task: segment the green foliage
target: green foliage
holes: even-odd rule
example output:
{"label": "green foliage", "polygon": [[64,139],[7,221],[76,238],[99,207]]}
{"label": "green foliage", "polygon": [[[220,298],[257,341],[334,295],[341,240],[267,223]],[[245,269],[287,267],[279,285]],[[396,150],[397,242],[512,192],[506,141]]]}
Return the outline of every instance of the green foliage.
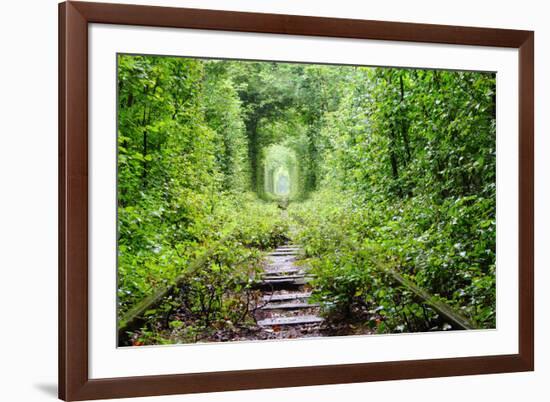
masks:
{"label": "green foliage", "polygon": [[[290,239],[303,246],[315,276],[315,294],[330,321],[344,317],[363,320],[379,332],[417,331],[450,328],[439,315],[384,273],[386,268],[396,269],[404,276],[469,317],[478,327],[489,328],[495,325],[495,75],[483,73],[312,65],[281,63],[202,60],[185,58],[120,55],[118,61],[118,213],[119,317],[160,286],[172,285],[177,277],[184,275],[183,285],[160,305],[147,311],[147,322],[136,341],[140,344],[201,340],[217,331],[230,331],[250,321],[249,304],[254,295],[249,283],[261,264],[262,252]],[[288,220],[273,201],[281,201],[274,186],[282,175],[290,179]],[[189,269],[193,261],[208,251],[213,253],[199,271]]]}
{"label": "green foliage", "polygon": [[327,301],[326,308],[349,312],[360,306],[365,307],[384,324],[380,331],[421,330],[445,326],[434,313],[417,304],[416,300],[379,272],[382,266],[396,267],[417,284],[469,316],[478,326],[492,328],[495,324],[495,144],[494,74],[359,68],[344,94],[339,109],[325,114],[321,135],[324,144],[323,185],[327,190],[320,193],[307,204],[291,206],[290,211],[301,224],[297,242],[304,244],[318,278],[317,282],[318,298]]}
{"label": "green foliage", "polygon": [[258,267],[261,254],[256,249],[272,247],[283,239],[286,229],[275,206],[267,205],[248,192],[249,185],[248,144],[240,99],[221,63],[166,57],[119,56],[118,216],[119,242],[118,270],[119,282],[119,317],[135,304],[159,287],[172,284],[176,277],[186,274],[186,269],[194,259],[216,245],[216,250],[199,272],[189,272],[184,291],[177,301],[167,300],[159,309],[145,314],[152,322],[173,312],[184,299],[190,314],[200,316],[193,325],[205,327],[228,316],[235,322],[245,319],[244,305],[238,308],[242,290]]}

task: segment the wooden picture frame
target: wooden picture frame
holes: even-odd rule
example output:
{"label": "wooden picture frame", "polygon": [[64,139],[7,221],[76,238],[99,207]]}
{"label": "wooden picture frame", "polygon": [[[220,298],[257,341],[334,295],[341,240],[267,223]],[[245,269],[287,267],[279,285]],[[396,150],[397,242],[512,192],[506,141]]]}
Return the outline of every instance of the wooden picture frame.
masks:
{"label": "wooden picture frame", "polygon": [[[527,31],[341,19],[162,7],[76,2],[59,4],[59,398],[66,400],[78,400],[128,397],[345,383],[525,371],[534,370],[534,112],[534,32]],[[284,368],[100,379],[90,379],[88,371],[88,163],[88,25],[92,23],[234,31],[331,37],[499,47],[519,49],[519,262],[519,354],[505,355]]]}

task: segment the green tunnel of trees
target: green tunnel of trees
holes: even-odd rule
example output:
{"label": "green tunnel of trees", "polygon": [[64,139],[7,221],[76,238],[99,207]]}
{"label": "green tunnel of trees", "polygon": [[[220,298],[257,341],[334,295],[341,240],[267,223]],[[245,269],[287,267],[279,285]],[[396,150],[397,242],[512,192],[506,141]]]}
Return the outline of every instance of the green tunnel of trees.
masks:
{"label": "green tunnel of trees", "polygon": [[[247,312],[253,294],[246,282],[260,266],[264,251],[287,241],[302,245],[311,268],[316,273],[315,294],[327,315],[364,317],[379,333],[447,329],[440,317],[384,274],[382,268],[391,267],[469,317],[480,328],[495,327],[495,75],[489,73],[197,59],[171,57],[120,55],[118,59],[118,219],[119,318],[155,289],[188,275],[176,292],[145,314],[153,322],[165,323],[145,326],[140,335],[164,342],[186,339],[198,340],[212,328],[243,325],[251,319]],[[209,252],[206,264],[199,269],[190,269],[193,261]],[[283,198],[291,202],[283,218],[276,202]]]}

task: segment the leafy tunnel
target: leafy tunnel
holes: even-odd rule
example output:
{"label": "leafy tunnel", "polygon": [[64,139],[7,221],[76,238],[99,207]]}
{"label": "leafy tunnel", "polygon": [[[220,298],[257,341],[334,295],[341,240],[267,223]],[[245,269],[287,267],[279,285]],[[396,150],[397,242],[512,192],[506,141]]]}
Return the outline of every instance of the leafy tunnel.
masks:
{"label": "leafy tunnel", "polygon": [[[421,301],[403,285],[409,283],[460,311],[479,328],[495,327],[496,86],[494,73],[229,60],[211,60],[156,56],[120,55],[118,62],[118,239],[119,318],[126,316],[163,285],[177,286],[180,292],[164,299],[160,306],[144,311],[146,326],[129,335],[141,343],[193,341],[215,338],[221,332],[235,334],[253,325],[250,306],[256,296],[249,281],[262,266],[265,255],[282,244],[299,244],[304,262],[314,275],[312,295],[327,319],[353,323],[353,327],[378,333],[444,330],[449,325],[434,308]],[[289,201],[284,215],[277,204],[282,200]]]}
{"label": "leafy tunnel", "polygon": [[294,150],[283,145],[276,144],[265,148],[262,153],[262,158],[261,165],[264,171],[264,187],[263,192],[264,196],[275,198],[283,198],[291,200],[300,197],[299,176],[299,172],[300,168]]}

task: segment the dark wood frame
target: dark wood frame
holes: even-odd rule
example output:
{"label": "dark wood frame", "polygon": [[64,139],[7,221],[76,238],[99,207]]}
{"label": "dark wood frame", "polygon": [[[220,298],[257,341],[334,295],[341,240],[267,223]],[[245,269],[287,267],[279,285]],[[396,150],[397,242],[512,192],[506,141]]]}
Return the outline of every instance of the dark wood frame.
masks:
{"label": "dark wood frame", "polygon": [[[525,31],[372,21],[160,7],[76,2],[67,2],[59,5],[59,398],[66,400],[78,400],[297,386],[509,372],[534,371],[534,162],[534,32]],[[88,74],[88,23],[99,23],[286,34],[502,47],[519,49],[519,277],[519,354],[507,355],[302,367],[101,379],[89,379],[88,374]]]}

